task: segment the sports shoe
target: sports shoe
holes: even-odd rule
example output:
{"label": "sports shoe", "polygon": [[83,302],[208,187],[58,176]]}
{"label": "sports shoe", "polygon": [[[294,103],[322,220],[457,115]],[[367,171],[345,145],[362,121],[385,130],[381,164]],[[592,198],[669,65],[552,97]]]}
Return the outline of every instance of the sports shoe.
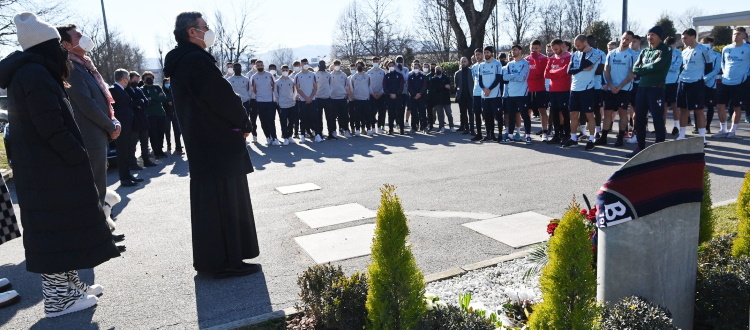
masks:
{"label": "sports shoe", "polygon": [[347,138],[351,138],[352,136],[349,131],[345,131],[344,134],[345,137]]}
{"label": "sports shoe", "polygon": [[694,128],[692,132],[692,134],[699,134],[698,129],[696,128]]}
{"label": "sports shoe", "polygon": [[561,141],[560,137],[553,137],[553,138],[546,141],[545,141],[546,143],[551,145],[554,144],[560,144],[561,142]]}
{"label": "sports shoe", "polygon": [[675,138],[675,140],[683,140],[687,138],[683,136],[677,136],[679,137]]}
{"label": "sports shoe", "polygon": [[626,140],[626,143],[631,144],[636,144],[638,143],[637,139],[637,135],[633,135],[632,137]]}
{"label": "sports shoe", "polygon": [[521,137],[519,133],[517,132],[516,132],[513,137],[515,139],[513,140],[520,141],[521,139]]}
{"label": "sports shoe", "polygon": [[575,141],[571,138],[572,139],[569,139],[564,143],[562,147],[565,148],[572,147],[576,147],[579,145],[578,142],[579,141]]}
{"label": "sports shoe", "polygon": [[595,145],[599,145],[606,146],[607,144],[607,138],[605,137],[600,137],[595,140]]}
{"label": "sports shoe", "polygon": [[594,149],[595,148],[595,144],[594,142],[589,140],[586,145],[585,148],[585,150],[590,151]]}
{"label": "sports shoe", "polygon": [[733,132],[728,132],[726,136],[726,138],[731,139],[736,138],[736,134]]}
{"label": "sports shoe", "polygon": [[80,292],[85,295],[100,296],[103,292],[103,288],[101,285],[95,284],[89,285],[87,290],[86,291],[82,291],[71,282],[69,282],[69,286],[72,288],[76,289]]}
{"label": "sports shoe", "polygon": [[14,304],[20,301],[20,297],[16,291],[14,290],[4,292],[0,293],[0,308],[6,307]]}
{"label": "sports shoe", "polygon": [[449,131],[453,133],[457,132],[456,131],[456,129],[454,128],[450,128]]}
{"label": "sports shoe", "polygon": [[549,138],[547,134],[545,133],[543,133],[542,136],[542,141],[546,142],[547,140],[548,142]]}
{"label": "sports shoe", "polygon": [[282,139],[284,140],[283,145],[285,146],[289,145],[290,142],[288,141],[291,139],[286,138],[288,139]]}
{"label": "sports shoe", "polygon": [[253,143],[257,143],[257,136],[253,135],[252,140]]}
{"label": "sports shoe", "polygon": [[361,136],[361,134],[359,130],[355,130],[355,136]]}
{"label": "sports shoe", "polygon": [[332,134],[333,135],[328,135],[327,140],[337,140],[337,138]]}
{"label": "sports shoe", "polygon": [[676,127],[674,127],[671,133],[671,135],[673,135],[674,136],[679,134],[679,129]]}
{"label": "sports shoe", "polygon": [[382,128],[378,128],[377,131],[378,134],[385,134],[385,132]]}
{"label": "sports shoe", "polygon": [[728,136],[728,132],[726,131],[720,131],[710,136],[713,138],[726,138]]}
{"label": "sports shoe", "polygon": [[300,138],[299,143],[302,144],[306,143],[306,139],[304,135],[300,136]]}
{"label": "sports shoe", "polygon": [[527,145],[532,144],[532,140],[530,136],[527,136],[525,140],[526,140],[525,142]]}
{"label": "sports shoe", "polygon": [[473,141],[478,141],[482,140],[482,136],[480,135],[476,135],[470,140]]}
{"label": "sports shoe", "polygon": [[368,135],[373,135],[374,134],[374,130],[371,129],[367,131]]}
{"label": "sports shoe", "polygon": [[323,141],[323,140],[320,135],[316,135],[315,138],[315,140],[314,141],[318,143]]}
{"label": "sports shoe", "polygon": [[514,140],[506,135],[506,136],[502,138],[499,142],[506,143],[513,143],[514,141]]}
{"label": "sports shoe", "polygon": [[277,140],[279,139],[273,139],[272,144],[274,146],[279,146],[282,144]]}
{"label": "sports shoe", "polygon": [[52,318],[84,310],[92,307],[96,305],[98,301],[98,297],[91,295],[83,295],[70,306],[64,310],[57,312],[49,313],[45,313],[45,318]]}
{"label": "sports shoe", "polygon": [[267,141],[266,145],[270,145],[272,144],[272,140],[271,138],[267,138],[266,142]]}

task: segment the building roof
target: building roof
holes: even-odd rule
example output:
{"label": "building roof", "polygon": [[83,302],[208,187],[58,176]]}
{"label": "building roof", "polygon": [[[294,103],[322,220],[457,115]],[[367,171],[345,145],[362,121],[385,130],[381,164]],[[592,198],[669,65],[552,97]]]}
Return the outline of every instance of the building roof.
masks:
{"label": "building roof", "polygon": [[750,11],[744,11],[742,12],[729,13],[723,14],[706,16],[694,17],[693,20],[693,26],[746,26],[750,25]]}

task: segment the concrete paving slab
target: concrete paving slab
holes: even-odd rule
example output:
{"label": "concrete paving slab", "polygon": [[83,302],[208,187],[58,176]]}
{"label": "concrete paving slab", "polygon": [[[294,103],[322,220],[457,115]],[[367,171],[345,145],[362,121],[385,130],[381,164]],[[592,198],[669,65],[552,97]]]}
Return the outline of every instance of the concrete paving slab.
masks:
{"label": "concrete paving slab", "polygon": [[278,187],[275,189],[283,195],[312,191],[319,190],[322,188],[317,185],[312,183],[306,183],[302,184],[287,186]]}
{"label": "concrete paving slab", "polygon": [[341,260],[368,255],[371,253],[371,243],[374,236],[376,224],[366,224],[358,226],[309,235],[294,238],[298,245],[318,264]]}
{"label": "concrete paving slab", "polygon": [[359,220],[374,218],[376,213],[357,203],[350,203],[352,204],[347,204],[310,210],[301,212],[296,212],[297,217],[312,228],[319,228]]}
{"label": "concrete paving slab", "polygon": [[524,212],[516,214],[464,224],[464,226],[484,235],[508,245],[517,248],[544,241],[548,239],[546,228],[551,218],[534,212]]}

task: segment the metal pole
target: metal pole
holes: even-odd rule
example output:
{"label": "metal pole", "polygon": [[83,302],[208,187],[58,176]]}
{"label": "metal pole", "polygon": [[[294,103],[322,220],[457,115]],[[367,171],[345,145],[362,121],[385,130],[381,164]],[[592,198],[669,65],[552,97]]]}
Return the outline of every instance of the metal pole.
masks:
{"label": "metal pole", "polygon": [[111,51],[110,39],[108,31],[108,28],[106,14],[104,4],[104,0],[101,0],[101,6],[102,10],[104,27],[105,31],[105,38],[108,50],[111,56],[112,49]]}
{"label": "metal pole", "polygon": [[622,17],[622,31],[623,33],[628,30],[628,0],[623,0]]}

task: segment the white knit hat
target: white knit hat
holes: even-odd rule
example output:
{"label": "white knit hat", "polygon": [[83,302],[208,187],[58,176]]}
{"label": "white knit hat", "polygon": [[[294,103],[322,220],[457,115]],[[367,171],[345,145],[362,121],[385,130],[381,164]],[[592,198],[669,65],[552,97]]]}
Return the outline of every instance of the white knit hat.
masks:
{"label": "white knit hat", "polygon": [[52,39],[57,39],[59,42],[61,38],[59,33],[55,27],[44,21],[39,19],[35,14],[28,12],[18,13],[14,18],[14,22],[16,26],[18,41],[24,51],[36,45]]}

